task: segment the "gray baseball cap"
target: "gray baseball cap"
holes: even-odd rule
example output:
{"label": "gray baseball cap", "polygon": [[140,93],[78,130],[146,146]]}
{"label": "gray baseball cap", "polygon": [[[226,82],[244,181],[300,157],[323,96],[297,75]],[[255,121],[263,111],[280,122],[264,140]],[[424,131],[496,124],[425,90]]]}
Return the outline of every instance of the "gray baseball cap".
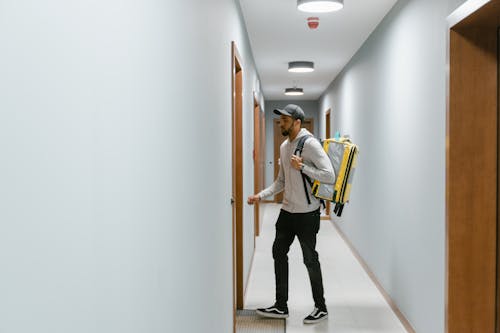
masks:
{"label": "gray baseball cap", "polygon": [[303,123],[305,116],[304,111],[298,106],[294,104],[288,104],[290,105],[286,105],[283,109],[273,109],[275,110],[273,112],[277,115],[283,115],[292,117],[294,119],[300,119]]}

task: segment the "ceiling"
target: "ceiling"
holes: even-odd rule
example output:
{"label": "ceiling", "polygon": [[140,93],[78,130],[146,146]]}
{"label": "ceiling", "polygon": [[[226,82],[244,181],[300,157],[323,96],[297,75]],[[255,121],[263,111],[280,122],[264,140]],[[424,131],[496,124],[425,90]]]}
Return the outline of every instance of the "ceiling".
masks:
{"label": "ceiling", "polygon": [[[328,86],[341,71],[397,1],[398,0],[344,0],[344,8],[338,12],[324,13],[307,13],[299,11],[296,6],[296,0],[239,0],[249,36],[256,65],[261,81],[261,87],[266,100],[317,100]],[[289,61],[313,61],[315,65],[315,71],[311,73],[288,73],[288,65]],[[283,94],[285,88],[296,86],[304,89],[304,95],[299,97],[288,97]],[[308,29],[307,18],[312,16],[319,17],[319,27],[314,30]]]}

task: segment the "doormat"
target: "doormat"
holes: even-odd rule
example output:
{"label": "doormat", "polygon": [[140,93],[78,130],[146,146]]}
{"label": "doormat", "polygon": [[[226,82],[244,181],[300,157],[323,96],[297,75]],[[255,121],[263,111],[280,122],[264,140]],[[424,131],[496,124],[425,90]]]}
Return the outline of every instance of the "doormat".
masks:
{"label": "doormat", "polygon": [[236,333],[286,333],[286,320],[282,319],[264,318],[256,314],[256,310],[237,310],[236,321]]}

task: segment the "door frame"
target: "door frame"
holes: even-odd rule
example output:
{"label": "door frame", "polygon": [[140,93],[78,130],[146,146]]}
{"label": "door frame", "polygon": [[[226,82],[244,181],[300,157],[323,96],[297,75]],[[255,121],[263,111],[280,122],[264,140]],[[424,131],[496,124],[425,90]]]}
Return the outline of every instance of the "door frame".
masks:
{"label": "door frame", "polygon": [[234,41],[231,42],[231,67],[232,129],[232,232],[233,272],[233,332],[236,332],[236,309],[243,309],[243,175],[242,130],[243,102],[243,69],[241,57]]}
{"label": "door frame", "polygon": [[[266,142],[266,130],[265,109],[264,112],[261,112],[261,128],[260,126],[261,132],[261,179],[260,188],[263,189],[267,186],[265,186],[266,172],[266,153],[267,149]],[[260,210],[260,223],[262,223],[262,210]]]}
{"label": "door frame", "polygon": [[[260,104],[254,91],[253,95],[254,125],[254,146],[253,150],[254,170],[254,193],[257,193],[262,190],[261,186],[262,170],[262,141],[261,143],[262,136]],[[255,239],[260,233],[260,205],[258,201],[254,205],[254,246],[255,244]]]}
{"label": "door frame", "polygon": [[447,115],[446,136],[446,313],[445,324],[446,332],[452,333],[469,332],[499,332],[498,321],[498,241],[498,155],[498,31],[500,11],[500,1],[469,0],[448,17]]}

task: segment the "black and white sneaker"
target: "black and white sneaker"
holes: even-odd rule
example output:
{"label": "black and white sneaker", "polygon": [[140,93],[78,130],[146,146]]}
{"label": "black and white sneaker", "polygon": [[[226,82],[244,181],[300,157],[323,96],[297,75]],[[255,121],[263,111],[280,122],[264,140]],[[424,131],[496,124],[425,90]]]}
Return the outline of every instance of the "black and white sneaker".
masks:
{"label": "black and white sneaker", "polygon": [[303,319],[304,324],[312,324],[317,323],[327,318],[328,317],[328,313],[326,309],[322,310],[319,309],[315,307],[312,313],[305,318]]}
{"label": "black and white sneaker", "polygon": [[277,318],[279,319],[284,318],[288,318],[289,314],[288,309],[286,308],[280,308],[275,305],[272,306],[267,308],[260,308],[256,310],[256,313],[261,316],[271,318]]}

